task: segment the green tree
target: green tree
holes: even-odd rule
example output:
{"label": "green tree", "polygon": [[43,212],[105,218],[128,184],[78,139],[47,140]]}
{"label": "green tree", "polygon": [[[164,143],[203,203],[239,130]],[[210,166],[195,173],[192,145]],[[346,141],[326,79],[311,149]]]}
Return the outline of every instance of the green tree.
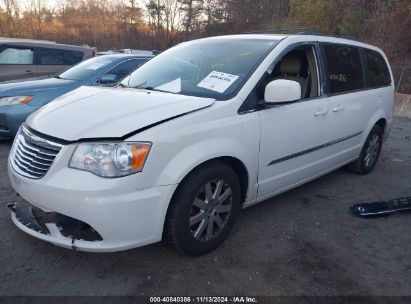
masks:
{"label": "green tree", "polygon": [[327,32],[336,33],[338,29],[338,23],[340,18],[336,16],[335,12],[332,11],[333,6],[331,1],[327,0],[290,0],[290,11],[289,22],[292,26],[312,29],[323,32]]}

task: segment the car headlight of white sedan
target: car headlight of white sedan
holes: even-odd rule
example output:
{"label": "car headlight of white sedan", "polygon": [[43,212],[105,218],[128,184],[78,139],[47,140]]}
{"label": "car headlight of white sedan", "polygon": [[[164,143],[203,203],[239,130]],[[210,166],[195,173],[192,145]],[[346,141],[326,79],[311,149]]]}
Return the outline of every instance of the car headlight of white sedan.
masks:
{"label": "car headlight of white sedan", "polygon": [[98,176],[110,178],[121,177],[141,172],[143,168],[151,147],[151,143],[141,142],[137,142],[135,143],[83,143],[78,145],[75,150],[70,161],[69,167],[90,172]]}

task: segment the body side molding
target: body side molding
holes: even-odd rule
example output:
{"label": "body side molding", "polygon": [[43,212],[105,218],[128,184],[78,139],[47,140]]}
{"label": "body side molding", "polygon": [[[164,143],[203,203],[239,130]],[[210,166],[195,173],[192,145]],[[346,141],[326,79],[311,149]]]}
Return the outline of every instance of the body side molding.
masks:
{"label": "body side molding", "polygon": [[330,146],[344,141],[355,137],[360,135],[364,132],[362,131],[352,135],[346,136],[318,146],[302,151],[293,154],[274,160],[270,162],[267,166],[269,166],[283,162],[294,158],[302,156],[306,154],[311,153],[316,151]]}

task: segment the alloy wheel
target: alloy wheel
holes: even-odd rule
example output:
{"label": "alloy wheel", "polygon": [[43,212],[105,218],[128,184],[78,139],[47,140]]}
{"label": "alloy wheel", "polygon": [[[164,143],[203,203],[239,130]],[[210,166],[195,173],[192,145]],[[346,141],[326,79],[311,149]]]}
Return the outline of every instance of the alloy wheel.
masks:
{"label": "alloy wheel", "polygon": [[367,167],[371,167],[373,165],[377,158],[379,153],[380,145],[380,139],[378,135],[376,134],[374,134],[369,141],[368,146],[366,150],[365,156],[364,160]]}
{"label": "alloy wheel", "polygon": [[190,230],[194,238],[199,241],[208,241],[215,238],[223,229],[228,221],[231,213],[233,202],[232,189],[226,181],[222,179],[217,179],[208,182],[202,186],[191,205],[189,222]]}

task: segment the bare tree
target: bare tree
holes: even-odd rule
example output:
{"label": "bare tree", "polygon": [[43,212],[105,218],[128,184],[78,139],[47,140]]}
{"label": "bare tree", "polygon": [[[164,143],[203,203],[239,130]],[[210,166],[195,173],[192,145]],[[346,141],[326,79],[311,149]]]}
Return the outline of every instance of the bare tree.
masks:
{"label": "bare tree", "polygon": [[31,30],[32,37],[36,37],[40,35],[42,30],[42,24],[47,14],[47,8],[44,0],[27,0],[25,6],[24,14]]}
{"label": "bare tree", "polygon": [[17,34],[19,30],[17,26],[16,26],[19,19],[19,11],[20,13],[18,2],[15,0],[3,0],[5,6],[6,22],[6,32],[7,32],[9,36],[13,36],[13,34]]}
{"label": "bare tree", "polygon": [[163,0],[164,13],[166,28],[166,35],[167,47],[170,47],[174,42],[174,38],[177,31],[181,30],[180,26],[181,24],[181,15],[182,3],[178,0]]}
{"label": "bare tree", "polygon": [[165,49],[181,41],[200,37],[274,28],[282,26],[312,28],[327,33],[346,35],[376,44],[384,49],[393,63],[409,65],[411,49],[411,4],[409,0],[232,0],[143,0],[69,0],[55,0],[55,5],[48,7],[49,0],[0,0],[0,36],[19,37],[31,37],[54,40],[65,43],[94,45],[100,49],[127,48]]}

